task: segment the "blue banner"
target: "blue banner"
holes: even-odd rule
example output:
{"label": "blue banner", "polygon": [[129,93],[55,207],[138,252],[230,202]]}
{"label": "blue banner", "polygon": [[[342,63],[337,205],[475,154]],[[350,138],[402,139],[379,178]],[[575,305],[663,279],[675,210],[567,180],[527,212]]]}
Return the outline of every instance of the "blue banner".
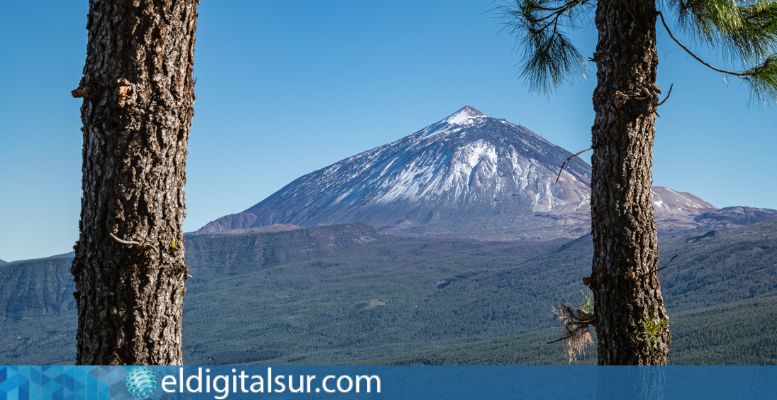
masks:
{"label": "blue banner", "polygon": [[777,399],[777,367],[735,366],[607,367],[567,366],[506,367],[494,366],[214,366],[160,367],[127,366],[0,366],[0,399],[124,399],[131,400],[166,399],[402,399],[486,400],[491,399],[596,399],[602,400],[646,399]]}

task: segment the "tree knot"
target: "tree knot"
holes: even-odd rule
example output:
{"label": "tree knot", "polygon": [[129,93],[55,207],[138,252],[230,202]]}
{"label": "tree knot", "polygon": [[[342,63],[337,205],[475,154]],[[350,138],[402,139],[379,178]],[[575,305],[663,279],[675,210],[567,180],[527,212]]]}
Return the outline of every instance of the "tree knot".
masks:
{"label": "tree knot", "polygon": [[617,109],[625,111],[631,115],[635,116],[652,113],[655,109],[659,100],[658,95],[662,90],[654,83],[650,82],[634,91],[628,92],[617,90],[613,93],[613,103]]}
{"label": "tree knot", "polygon": [[123,78],[117,79],[118,91],[118,106],[123,109],[125,106],[134,104],[136,96],[135,90],[135,85]]}

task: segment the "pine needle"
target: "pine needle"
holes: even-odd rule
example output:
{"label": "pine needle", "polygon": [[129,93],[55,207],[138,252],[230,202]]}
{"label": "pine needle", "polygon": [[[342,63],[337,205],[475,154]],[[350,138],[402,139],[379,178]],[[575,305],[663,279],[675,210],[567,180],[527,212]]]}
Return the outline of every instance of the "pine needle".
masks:
{"label": "pine needle", "polygon": [[556,1],[552,0],[516,0],[512,5],[502,7],[503,14],[509,18],[507,24],[512,34],[516,37],[519,47],[523,49],[520,76],[528,82],[531,91],[550,92],[569,78],[585,73],[585,59],[563,31],[564,28],[575,28],[578,9],[589,2],[589,0]]}

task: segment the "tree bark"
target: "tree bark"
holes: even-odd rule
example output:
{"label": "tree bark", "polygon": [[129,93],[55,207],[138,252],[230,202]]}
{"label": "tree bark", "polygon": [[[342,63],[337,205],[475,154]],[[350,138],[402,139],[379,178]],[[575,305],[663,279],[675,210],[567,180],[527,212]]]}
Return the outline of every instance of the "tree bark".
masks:
{"label": "tree bark", "polygon": [[74,247],[76,255],[71,269],[77,286],[75,294],[78,309],[77,364],[180,364],[182,360],[181,320],[187,266],[184,258],[183,235],[185,166],[188,137],[193,113],[194,83],[192,76],[194,41],[198,0],[90,0],[87,54],[83,77],[73,96],[84,98],[81,110],[83,141],[83,192],[79,239]]}
{"label": "tree bark", "polygon": [[594,249],[591,277],[586,280],[594,295],[599,364],[666,364],[670,341],[668,319],[657,274],[658,250],[656,228],[651,197],[652,179],[652,158],[658,90],[655,84],[658,59],[656,47],[656,0],[599,0],[595,20],[599,35],[595,56],[598,84],[593,96],[595,119],[592,131],[593,154],[592,159],[592,230]]}

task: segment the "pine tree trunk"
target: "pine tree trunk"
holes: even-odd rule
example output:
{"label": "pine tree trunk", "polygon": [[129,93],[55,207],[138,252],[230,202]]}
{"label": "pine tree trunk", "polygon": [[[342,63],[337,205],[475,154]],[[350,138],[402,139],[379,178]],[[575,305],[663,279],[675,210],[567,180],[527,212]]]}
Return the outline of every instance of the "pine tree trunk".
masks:
{"label": "pine tree trunk", "polygon": [[75,294],[78,309],[77,362],[81,364],[178,364],[182,362],[181,321],[187,265],[184,258],[183,235],[185,166],[188,138],[193,111],[193,52],[198,0],[91,0],[88,18],[88,46],[83,78],[72,96],[84,98],[81,112],[83,127],[83,191],[80,230],[72,271],[76,284]]}
{"label": "pine tree trunk", "polygon": [[652,159],[658,91],[655,84],[658,59],[656,47],[656,8],[654,0],[599,0],[595,20],[599,33],[596,55],[598,85],[594,93],[593,102],[596,115],[592,131],[594,152],[592,158],[592,230],[594,249],[592,276],[586,280],[594,294],[599,364],[666,364],[670,342],[668,321],[656,270],[658,259],[657,237],[651,196],[652,178]]}

